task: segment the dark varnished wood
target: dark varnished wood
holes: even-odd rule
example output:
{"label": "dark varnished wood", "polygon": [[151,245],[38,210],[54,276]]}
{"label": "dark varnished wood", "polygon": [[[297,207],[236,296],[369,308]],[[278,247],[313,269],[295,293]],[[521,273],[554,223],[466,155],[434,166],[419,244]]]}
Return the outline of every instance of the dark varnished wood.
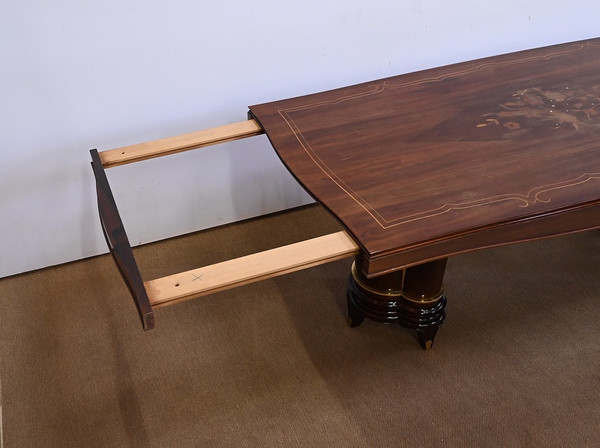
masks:
{"label": "dark varnished wood", "polygon": [[419,342],[424,349],[431,349],[435,336],[445,319],[446,298],[443,289],[443,279],[447,262],[446,258],[421,264],[410,268],[371,278],[367,278],[360,266],[365,257],[358,255],[349,278],[347,292],[348,322],[351,327],[359,326],[363,321],[365,317],[387,324],[397,323],[405,327],[416,331]]}
{"label": "dark varnished wood", "polygon": [[334,214],[363,248],[362,274],[369,278],[469,250],[529,240],[600,227],[600,38],[488,58],[380,80],[326,92],[250,107],[250,113],[261,124],[282,161],[308,192]]}
{"label": "dark varnished wood", "polygon": [[154,328],[154,314],[145,289],[143,281],[136,262],[113,196],[109,183],[98,153],[95,148],[90,151],[92,162],[92,168],[95,176],[99,216],[103,233],[109,249],[120,272],[131,293],[138,311],[144,330],[148,330]]}

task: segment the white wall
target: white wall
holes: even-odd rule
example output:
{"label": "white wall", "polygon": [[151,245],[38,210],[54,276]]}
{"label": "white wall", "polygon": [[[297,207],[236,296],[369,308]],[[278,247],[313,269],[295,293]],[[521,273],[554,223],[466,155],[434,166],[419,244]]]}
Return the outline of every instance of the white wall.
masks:
{"label": "white wall", "polygon": [[[499,53],[594,37],[598,34],[599,1],[583,0],[573,4],[554,0],[507,0],[500,2],[457,0],[260,0],[256,1],[150,0],[0,0],[0,277],[106,252],[98,221],[88,149],[95,147],[102,150],[243,120],[249,105]],[[132,244],[147,242],[302,204],[310,201],[281,166],[264,136],[249,140],[107,170]]]}

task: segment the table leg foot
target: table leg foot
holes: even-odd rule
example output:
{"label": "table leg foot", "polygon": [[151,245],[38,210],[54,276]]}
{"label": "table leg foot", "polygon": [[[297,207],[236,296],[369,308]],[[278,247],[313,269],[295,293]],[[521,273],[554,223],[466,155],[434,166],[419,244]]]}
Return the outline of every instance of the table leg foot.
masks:
{"label": "table leg foot", "polygon": [[440,326],[431,326],[429,327],[418,328],[416,331],[419,343],[423,349],[428,350],[432,348],[435,336]]}
{"label": "table leg foot", "polygon": [[431,349],[436,334],[445,319],[446,298],[443,292],[442,281],[447,259],[442,259],[370,279],[363,275],[356,262],[352,268],[352,273],[349,278],[347,294],[348,312],[348,322],[351,327],[355,327],[361,324],[365,317],[384,323],[397,323],[406,328],[415,330],[420,344],[424,349]]}

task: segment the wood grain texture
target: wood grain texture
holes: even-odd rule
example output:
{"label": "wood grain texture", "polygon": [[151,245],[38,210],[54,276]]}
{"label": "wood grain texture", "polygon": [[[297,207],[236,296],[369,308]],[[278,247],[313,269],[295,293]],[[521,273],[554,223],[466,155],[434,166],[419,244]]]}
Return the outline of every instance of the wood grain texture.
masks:
{"label": "wood grain texture", "polygon": [[257,253],[192,270],[145,282],[145,287],[152,307],[162,306],[236,287],[284,274],[330,262],[358,254],[359,247],[345,231],[335,233]]}
{"label": "wood grain texture", "polygon": [[262,134],[264,132],[258,123],[253,119],[244,121],[172,137],[104,151],[99,153],[103,166],[107,168],[148,159],[227,142]]}
{"label": "wood grain texture", "polygon": [[487,58],[375,81],[326,92],[250,107],[251,115],[261,124],[284,164],[306,189],[332,212],[365,249],[369,276],[477,248],[510,243],[600,227],[600,38]]}
{"label": "wood grain texture", "polygon": [[110,186],[99,157],[97,149],[90,150],[92,161],[92,167],[96,182],[97,202],[101,227],[109,250],[134,300],[144,330],[151,330],[154,326],[154,314],[145,289],[143,281],[114,199]]}

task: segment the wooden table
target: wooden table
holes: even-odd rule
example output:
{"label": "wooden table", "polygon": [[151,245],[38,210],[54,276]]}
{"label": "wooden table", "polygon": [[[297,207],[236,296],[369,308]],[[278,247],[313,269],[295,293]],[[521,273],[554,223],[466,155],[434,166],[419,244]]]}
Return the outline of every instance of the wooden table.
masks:
{"label": "wooden table", "polygon": [[[265,132],[279,157],[300,184],[342,223],[350,240],[343,251],[323,261],[356,254],[347,293],[350,326],[359,325],[366,317],[415,329],[423,347],[429,348],[445,316],[445,296],[442,285],[447,257],[466,251],[548,237],[600,227],[600,38],[493,57],[375,81],[321,93],[250,107],[248,123],[225,128],[220,142]],[[159,144],[154,151],[140,145],[105,152],[96,165],[110,166],[205,145],[182,143],[176,146],[170,138],[166,149]],[[145,284],[151,296],[159,289],[172,294],[174,288]]]}
{"label": "wooden table", "polygon": [[335,215],[361,247],[349,288],[348,303],[353,326],[361,322],[364,316],[387,322],[396,321],[419,330],[423,344],[430,344],[444,317],[443,275],[446,257],[464,251],[582,230],[600,225],[600,39],[522,52],[413,73],[308,96],[250,107],[251,116],[259,122],[284,164],[309,193]]}

